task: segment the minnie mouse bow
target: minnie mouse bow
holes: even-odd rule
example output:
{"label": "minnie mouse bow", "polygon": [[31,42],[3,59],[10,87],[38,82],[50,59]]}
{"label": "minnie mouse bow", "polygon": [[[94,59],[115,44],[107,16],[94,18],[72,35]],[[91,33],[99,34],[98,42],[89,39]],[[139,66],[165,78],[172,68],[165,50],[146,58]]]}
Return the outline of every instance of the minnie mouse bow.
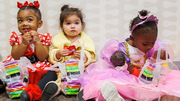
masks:
{"label": "minnie mouse bow", "polygon": [[33,6],[38,9],[40,5],[38,1],[36,1],[35,0],[34,5],[31,1],[28,5],[28,1],[25,1],[24,4],[23,4],[19,2],[17,2],[17,7],[20,8],[24,6],[32,6],[33,8]]}

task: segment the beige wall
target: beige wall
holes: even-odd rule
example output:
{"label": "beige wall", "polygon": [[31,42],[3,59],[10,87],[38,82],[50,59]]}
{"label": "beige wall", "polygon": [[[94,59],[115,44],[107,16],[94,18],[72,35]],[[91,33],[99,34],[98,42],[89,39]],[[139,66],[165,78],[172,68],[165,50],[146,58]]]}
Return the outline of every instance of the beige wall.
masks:
{"label": "beige wall", "polygon": [[[58,22],[60,10],[63,4],[69,4],[74,7],[78,7],[81,8],[85,16],[85,20],[86,24],[85,32],[94,40],[96,47],[96,52],[99,57],[99,53],[103,45],[110,39],[114,38],[122,41],[130,35],[129,28],[129,24],[130,20],[136,16],[138,11],[142,9],[146,9],[150,11],[154,14],[159,18],[159,38],[163,41],[169,43],[172,47],[174,51],[175,55],[175,60],[180,60],[180,48],[178,43],[180,43],[180,27],[177,25],[180,24],[180,0],[39,0],[40,4],[40,9],[42,13],[44,22],[43,26],[39,30],[40,33],[44,33],[49,32],[54,36],[56,34],[60,31]],[[12,31],[18,32],[17,25],[16,16],[18,9],[16,6],[17,0],[0,0],[0,58],[5,59],[7,55],[9,55],[11,50],[11,46],[9,44],[8,40]],[[18,1],[23,2],[26,0],[19,0]],[[30,1],[32,0],[27,0]]]}

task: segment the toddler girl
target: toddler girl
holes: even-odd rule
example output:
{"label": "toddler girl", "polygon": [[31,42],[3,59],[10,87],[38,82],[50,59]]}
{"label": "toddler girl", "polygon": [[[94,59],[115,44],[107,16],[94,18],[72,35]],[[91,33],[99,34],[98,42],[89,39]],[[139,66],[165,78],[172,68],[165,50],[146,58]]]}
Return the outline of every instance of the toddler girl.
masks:
{"label": "toddler girl", "polygon": [[[86,100],[93,98],[100,101],[106,100],[107,101],[117,101],[132,100],[132,99],[140,101],[149,100],[153,100],[164,95],[174,95],[180,97],[180,95],[178,92],[180,89],[180,87],[177,86],[180,82],[178,78],[180,78],[179,71],[173,70],[169,71],[166,75],[166,85],[160,85],[157,87],[151,83],[147,85],[138,80],[137,76],[131,75],[130,73],[134,72],[134,67],[140,70],[145,63],[146,59],[150,57],[156,58],[156,54],[159,47],[165,44],[157,39],[158,31],[157,25],[158,21],[157,17],[153,15],[149,15],[149,11],[145,10],[140,11],[138,16],[134,18],[130,24],[130,29],[131,33],[130,38],[128,38],[123,42],[119,43],[119,41],[113,39],[106,43],[100,54],[102,59],[96,63],[89,65],[86,70],[87,72],[80,77],[81,86],[83,87],[83,99]],[[116,52],[116,51],[120,51],[124,53],[126,58],[130,58],[132,66],[128,66],[126,71],[122,70],[118,70],[112,69],[113,63],[110,58],[111,58],[112,54]],[[165,59],[165,53],[163,50],[161,53],[161,59]]]}
{"label": "toddler girl", "polygon": [[[69,59],[75,59],[79,60],[80,59],[81,47],[83,43],[83,40],[85,40],[84,47],[84,65],[86,66],[95,61],[96,59],[95,51],[95,47],[93,42],[89,36],[88,36],[82,31],[85,25],[83,18],[82,12],[77,8],[73,8],[68,6],[69,5],[65,5],[61,8],[60,21],[60,26],[62,30],[62,31],[53,38],[52,42],[52,46],[50,49],[49,56],[49,61],[53,63],[54,64],[58,62],[62,63],[67,61]],[[46,86],[44,92],[43,90],[42,98],[44,101],[48,101],[52,99],[53,97],[59,93],[61,85],[61,72],[58,72],[58,78],[56,82],[49,82]],[[75,47],[74,50],[75,51],[72,51],[68,49],[70,47]],[[58,68],[63,68],[61,67],[60,67]]]}
{"label": "toddler girl", "polygon": [[19,9],[17,16],[18,29],[21,34],[18,35],[16,32],[12,32],[9,42],[12,47],[11,54],[4,62],[14,60],[19,60],[21,56],[25,56],[30,60],[32,64],[36,69],[35,73],[30,69],[28,69],[29,73],[29,82],[28,87],[25,87],[25,92],[21,93],[21,100],[25,101],[29,101],[40,100],[42,91],[46,83],[52,80],[56,80],[57,78],[56,72],[44,70],[43,69],[43,68],[52,66],[51,65],[47,60],[49,51],[49,47],[51,44],[51,35],[48,33],[43,35],[38,33],[37,30],[41,27],[43,23],[41,19],[41,13],[39,9],[39,5],[40,7],[38,0],[33,3],[32,2],[28,3],[27,0],[24,4],[17,2],[17,6]]}

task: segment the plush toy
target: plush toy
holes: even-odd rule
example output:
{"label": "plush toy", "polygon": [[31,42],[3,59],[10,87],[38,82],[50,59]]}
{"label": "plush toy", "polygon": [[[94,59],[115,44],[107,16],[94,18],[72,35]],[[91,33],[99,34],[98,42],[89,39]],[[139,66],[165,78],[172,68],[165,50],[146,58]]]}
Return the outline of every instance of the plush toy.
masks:
{"label": "plush toy", "polygon": [[[125,65],[125,61],[128,65],[129,67],[131,65],[130,58],[126,58],[124,55],[124,53],[120,51],[117,51],[113,53],[110,59],[110,60],[114,67],[121,66]],[[140,73],[140,71],[135,67],[134,66],[134,71],[130,74],[137,76],[138,77]]]}

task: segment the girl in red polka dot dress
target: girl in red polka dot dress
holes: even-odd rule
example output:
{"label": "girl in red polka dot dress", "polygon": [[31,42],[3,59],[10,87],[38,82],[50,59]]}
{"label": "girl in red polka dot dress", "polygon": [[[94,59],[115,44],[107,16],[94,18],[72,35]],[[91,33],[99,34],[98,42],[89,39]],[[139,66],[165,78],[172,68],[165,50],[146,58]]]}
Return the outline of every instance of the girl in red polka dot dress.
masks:
{"label": "girl in red polka dot dress", "polygon": [[48,33],[43,35],[38,33],[37,30],[42,26],[41,13],[39,9],[39,2],[37,1],[28,3],[27,1],[23,4],[22,4],[18,2],[17,5],[19,9],[17,16],[18,29],[21,34],[17,34],[16,32],[12,32],[11,36],[9,41],[11,46],[12,46],[11,55],[7,57],[7,58],[4,62],[10,61],[13,60],[18,60],[23,56],[27,57],[31,62],[34,68],[35,66],[36,70],[34,73],[31,69],[28,68],[29,74],[29,82],[28,87],[25,87],[25,91],[21,94],[21,100],[25,101],[29,101],[40,100],[42,91],[47,82],[56,80],[57,78],[56,72],[44,70],[44,68],[48,67],[52,66],[51,65],[47,60],[49,53],[49,47],[51,44],[51,40],[52,36]]}

